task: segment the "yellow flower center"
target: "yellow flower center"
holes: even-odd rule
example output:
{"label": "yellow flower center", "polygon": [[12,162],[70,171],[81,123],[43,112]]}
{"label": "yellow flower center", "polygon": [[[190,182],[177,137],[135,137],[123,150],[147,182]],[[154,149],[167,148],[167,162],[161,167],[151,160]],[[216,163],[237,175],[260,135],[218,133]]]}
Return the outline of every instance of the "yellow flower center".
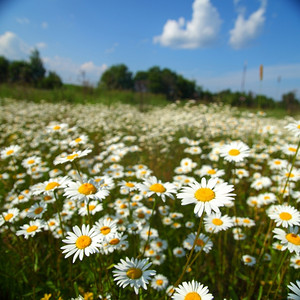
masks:
{"label": "yellow flower center", "polygon": [[60,185],[59,183],[55,182],[49,182],[45,188],[46,191],[51,190]]}
{"label": "yellow flower center", "polygon": [[222,220],[218,218],[214,218],[212,221],[213,224],[217,226],[221,226],[223,223],[223,221]]}
{"label": "yellow flower center", "polygon": [[292,173],[285,173],[285,176],[288,177],[292,178],[296,176]]}
{"label": "yellow flower center", "polygon": [[83,235],[79,237],[78,237],[76,241],[76,247],[80,249],[84,249],[89,246],[92,242],[91,238],[89,236]]}
{"label": "yellow flower center", "polygon": [[286,235],[286,238],[289,242],[298,246],[300,246],[300,236],[296,234],[292,233],[290,233]]}
{"label": "yellow flower center", "polygon": [[300,266],[300,259],[299,259],[295,261],[295,264]]}
{"label": "yellow flower center", "polygon": [[163,280],[159,279],[160,280],[156,280],[156,284],[160,286],[163,284]]}
{"label": "yellow flower center", "polygon": [[212,175],[216,174],[216,171],[214,169],[211,169],[206,172],[210,175]]}
{"label": "yellow flower center", "polygon": [[291,214],[286,212],[283,212],[279,214],[280,219],[287,221],[291,219],[292,219],[292,215]]}
{"label": "yellow flower center", "polygon": [[67,157],[68,160],[71,160],[79,156],[78,155],[76,152],[75,154],[69,155]]}
{"label": "yellow flower center", "polygon": [[296,127],[299,129],[300,129],[300,124]]}
{"label": "yellow flower center", "polygon": [[83,184],[78,188],[78,192],[82,194],[87,195],[95,194],[97,191],[96,187],[93,184],[89,183],[85,183]]}
{"label": "yellow flower center", "polygon": [[296,152],[297,149],[293,147],[289,147],[288,150],[292,152]]}
{"label": "yellow flower center", "polygon": [[240,154],[240,151],[237,149],[232,149],[227,153],[231,156],[236,156]]}
{"label": "yellow flower center", "polygon": [[58,130],[62,128],[58,125],[57,125],[53,127],[53,130]]}
{"label": "yellow flower center", "polygon": [[277,165],[280,165],[281,163],[281,161],[277,160],[273,162]]}
{"label": "yellow flower center", "polygon": [[121,241],[117,238],[113,238],[115,239],[110,240],[109,244],[114,245],[116,245]]}
{"label": "yellow flower center", "polygon": [[4,217],[5,221],[9,221],[14,215],[11,213],[9,213]]}
{"label": "yellow flower center", "polygon": [[27,164],[32,164],[36,161],[33,159],[31,159],[27,161]]}
{"label": "yellow flower center", "polygon": [[202,239],[198,238],[196,242],[196,245],[202,247],[205,245],[204,241]]}
{"label": "yellow flower center", "polygon": [[249,263],[253,260],[251,258],[247,257],[246,259],[245,257],[245,262]]}
{"label": "yellow flower center", "polygon": [[34,225],[30,226],[29,226],[26,231],[29,233],[36,231],[38,228],[38,226]]}
{"label": "yellow flower center", "polygon": [[248,219],[244,219],[243,222],[247,224],[251,223],[250,222],[250,220]]}
{"label": "yellow flower center", "polygon": [[39,207],[35,209],[34,212],[36,215],[40,214],[43,210],[43,208],[41,207]]}
{"label": "yellow flower center", "polygon": [[184,298],[184,300],[201,300],[201,296],[196,292],[190,292],[186,294]]}
{"label": "yellow flower center", "polygon": [[110,233],[111,231],[110,227],[106,226],[104,226],[100,228],[100,232],[104,235],[106,235]]}
{"label": "yellow flower center", "polygon": [[10,149],[12,150],[8,150],[6,153],[6,155],[10,155],[15,152],[13,151],[15,150]]}
{"label": "yellow flower center", "polygon": [[154,183],[156,184],[151,185],[149,189],[151,189],[149,190],[157,193],[163,193],[167,190],[165,188],[162,184],[158,183]]}
{"label": "yellow flower center", "polygon": [[89,211],[90,211],[94,210],[96,206],[94,205],[89,205]]}
{"label": "yellow flower center", "polygon": [[145,218],[145,214],[141,212],[142,213],[138,213],[137,217],[142,219]]}
{"label": "yellow flower center", "polygon": [[83,140],[80,138],[76,138],[75,141],[77,143],[81,142]]}
{"label": "yellow flower center", "polygon": [[127,276],[131,279],[139,279],[142,275],[143,273],[141,269],[137,268],[130,268],[126,273]]}
{"label": "yellow flower center", "polygon": [[203,202],[208,202],[215,198],[215,193],[209,188],[200,188],[195,192],[194,196],[197,200]]}
{"label": "yellow flower center", "polygon": [[130,182],[126,182],[125,186],[126,184],[126,186],[131,188],[135,186],[134,184]]}

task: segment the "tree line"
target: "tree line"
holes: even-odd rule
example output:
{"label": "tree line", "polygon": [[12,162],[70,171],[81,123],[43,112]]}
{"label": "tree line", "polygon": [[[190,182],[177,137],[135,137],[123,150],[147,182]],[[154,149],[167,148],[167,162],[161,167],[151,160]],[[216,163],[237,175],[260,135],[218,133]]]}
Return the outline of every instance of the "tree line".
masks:
{"label": "tree line", "polygon": [[[233,92],[229,89],[217,93],[213,93],[198,86],[194,80],[188,80],[181,75],[167,68],[162,69],[158,66],[154,66],[145,71],[139,71],[134,74],[128,68],[125,64],[118,64],[112,66],[102,73],[96,88],[89,86],[88,82],[83,82],[83,88],[90,87],[94,92],[104,90],[134,91],[140,93],[162,94],[170,101],[189,99],[202,100],[209,103],[219,102],[234,106],[269,108],[283,108],[289,111],[300,110],[300,102],[296,97],[295,92],[291,91],[283,95],[281,101],[275,101],[271,98],[264,95],[256,95],[251,92]],[[0,83],[9,83],[21,85],[32,86],[38,88],[51,89],[64,87],[62,80],[54,71],[46,71],[38,50],[34,49],[31,53],[28,61],[19,60],[15,61],[10,61],[3,56],[0,56]]]}
{"label": "tree line", "polygon": [[133,90],[139,92],[146,92],[156,94],[161,94],[165,95],[167,99],[171,100],[180,99],[190,99],[196,97],[197,89],[195,81],[189,80],[167,68],[162,69],[158,66],[154,66],[146,71],[139,71],[134,75],[125,64],[119,64],[111,67],[104,72],[101,77],[99,83],[99,88],[111,90]]}
{"label": "tree line", "polygon": [[61,78],[53,71],[47,72],[44,66],[38,50],[34,49],[31,53],[28,61],[20,60],[10,61],[3,56],[0,56],[0,83],[11,83],[32,86],[38,88],[43,88],[50,89],[62,87],[63,84]]}

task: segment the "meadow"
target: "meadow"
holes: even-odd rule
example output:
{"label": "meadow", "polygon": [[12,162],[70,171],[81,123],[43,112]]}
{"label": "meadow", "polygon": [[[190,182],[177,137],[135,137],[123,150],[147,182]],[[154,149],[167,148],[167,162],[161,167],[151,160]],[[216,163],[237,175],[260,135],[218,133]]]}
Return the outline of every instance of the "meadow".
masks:
{"label": "meadow", "polygon": [[300,255],[299,168],[300,122],[293,117],[274,118],[266,111],[251,112],[219,104],[205,105],[190,101],[159,106],[149,106],[143,110],[138,106],[115,102],[109,105],[96,103],[38,102],[1,99],[0,123],[0,232],[1,270],[0,275],[1,299],[175,299],[194,300],[225,299],[300,299]]}

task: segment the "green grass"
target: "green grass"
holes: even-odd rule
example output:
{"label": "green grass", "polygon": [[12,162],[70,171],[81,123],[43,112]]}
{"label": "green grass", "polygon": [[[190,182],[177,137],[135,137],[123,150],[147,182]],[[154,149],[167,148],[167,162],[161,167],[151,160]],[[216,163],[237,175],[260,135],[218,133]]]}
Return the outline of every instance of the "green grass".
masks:
{"label": "green grass", "polygon": [[136,93],[132,91],[106,91],[91,87],[85,87],[73,85],[65,85],[61,88],[52,90],[40,89],[27,86],[4,84],[0,84],[0,98],[11,98],[19,100],[26,100],[38,103],[44,100],[55,103],[59,103],[63,102],[68,103],[100,103],[108,105],[119,103],[136,105],[140,105],[140,110],[145,110],[147,105],[164,106],[169,103],[163,95],[146,94]]}

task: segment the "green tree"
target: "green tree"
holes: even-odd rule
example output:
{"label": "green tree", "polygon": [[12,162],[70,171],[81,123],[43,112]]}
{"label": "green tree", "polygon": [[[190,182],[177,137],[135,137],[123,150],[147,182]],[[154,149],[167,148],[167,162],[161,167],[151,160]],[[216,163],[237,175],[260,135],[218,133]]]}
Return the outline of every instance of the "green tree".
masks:
{"label": "green tree", "polygon": [[32,81],[35,86],[38,86],[40,82],[41,82],[45,75],[46,71],[43,65],[42,59],[40,57],[39,51],[36,49],[35,49],[31,52],[30,61],[30,66],[32,74]]}
{"label": "green tree", "polygon": [[9,73],[9,62],[4,56],[0,56],[0,83],[6,82],[8,81]]}
{"label": "green tree", "polygon": [[99,87],[111,90],[130,90],[133,88],[133,84],[134,84],[132,76],[132,72],[130,72],[125,64],[119,64],[111,67],[105,71],[102,75],[99,83]]}
{"label": "green tree", "polygon": [[14,61],[10,63],[9,68],[9,81],[13,83],[29,84],[32,83],[32,71],[31,67],[29,63],[24,61]]}
{"label": "green tree", "polygon": [[61,79],[55,72],[51,71],[49,71],[48,75],[42,80],[41,87],[45,88],[46,89],[51,89],[58,88],[62,87],[63,84]]}

